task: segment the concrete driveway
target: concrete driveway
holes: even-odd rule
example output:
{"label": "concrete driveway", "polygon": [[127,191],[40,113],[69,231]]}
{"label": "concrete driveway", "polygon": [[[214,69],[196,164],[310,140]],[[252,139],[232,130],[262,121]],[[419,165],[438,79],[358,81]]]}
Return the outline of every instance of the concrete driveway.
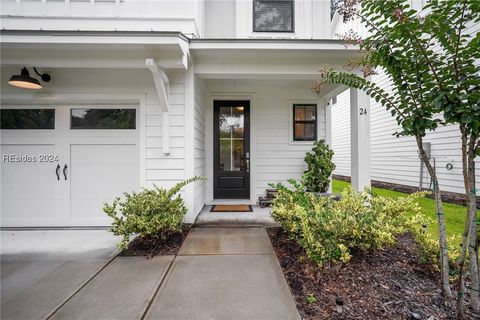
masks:
{"label": "concrete driveway", "polygon": [[116,244],[119,240],[106,230],[31,230],[25,231],[3,230],[1,234],[1,291],[0,295],[1,303],[1,319],[45,319],[113,259],[117,253]]}

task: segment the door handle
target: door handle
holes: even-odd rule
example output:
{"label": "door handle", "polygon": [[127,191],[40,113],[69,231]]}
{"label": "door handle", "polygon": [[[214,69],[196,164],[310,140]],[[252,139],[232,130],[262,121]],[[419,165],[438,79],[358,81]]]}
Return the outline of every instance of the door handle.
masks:
{"label": "door handle", "polygon": [[250,160],[248,159],[246,159],[246,170],[248,174],[250,171]]}
{"label": "door handle", "polygon": [[65,164],[63,170],[64,179],[67,180],[67,176],[66,171],[68,167],[67,168],[67,164]]}
{"label": "door handle", "polygon": [[60,180],[59,172],[60,168],[60,164],[58,164],[55,171],[56,172],[57,180]]}

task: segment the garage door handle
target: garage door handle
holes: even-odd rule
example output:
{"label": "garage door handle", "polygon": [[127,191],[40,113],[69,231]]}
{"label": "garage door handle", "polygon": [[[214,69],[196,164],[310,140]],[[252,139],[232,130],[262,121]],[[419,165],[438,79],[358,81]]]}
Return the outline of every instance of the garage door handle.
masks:
{"label": "garage door handle", "polygon": [[66,164],[65,164],[63,169],[63,173],[65,180],[67,180],[67,176],[66,172],[67,168],[68,168]]}
{"label": "garage door handle", "polygon": [[60,180],[59,171],[60,169],[60,165],[58,164],[55,171],[56,172],[57,180]]}

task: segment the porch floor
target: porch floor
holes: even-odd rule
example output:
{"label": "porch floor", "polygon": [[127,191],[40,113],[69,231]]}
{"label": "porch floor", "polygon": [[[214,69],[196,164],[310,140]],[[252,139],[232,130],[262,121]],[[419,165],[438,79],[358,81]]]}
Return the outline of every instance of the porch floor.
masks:
{"label": "porch floor", "polygon": [[270,214],[272,209],[268,207],[263,208],[256,205],[252,205],[252,212],[210,212],[212,205],[206,205],[199,214],[194,224],[197,226],[233,226],[231,227],[240,226],[277,226]]}

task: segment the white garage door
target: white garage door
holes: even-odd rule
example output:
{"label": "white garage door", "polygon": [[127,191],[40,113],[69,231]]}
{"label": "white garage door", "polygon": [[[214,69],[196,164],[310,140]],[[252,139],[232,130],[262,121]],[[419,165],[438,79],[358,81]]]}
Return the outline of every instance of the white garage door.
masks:
{"label": "white garage door", "polygon": [[102,226],[110,224],[110,219],[102,212],[103,202],[109,202],[124,192],[138,189],[139,183],[138,108],[134,106],[46,106],[44,107],[2,106],[1,114],[1,226],[6,227],[64,226]]}

